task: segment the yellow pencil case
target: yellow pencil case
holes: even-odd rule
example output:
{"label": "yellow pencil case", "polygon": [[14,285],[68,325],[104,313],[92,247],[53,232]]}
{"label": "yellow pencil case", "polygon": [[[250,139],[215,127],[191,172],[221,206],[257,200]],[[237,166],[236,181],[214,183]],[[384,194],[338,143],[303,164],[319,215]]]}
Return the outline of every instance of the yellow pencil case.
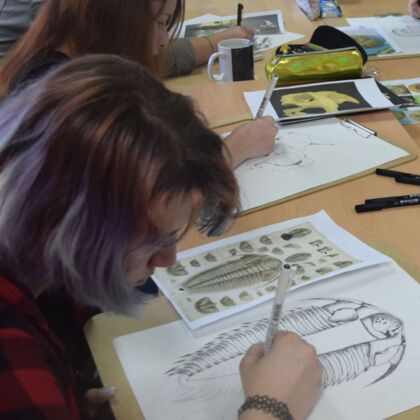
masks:
{"label": "yellow pencil case", "polygon": [[265,72],[268,79],[274,74],[280,76],[276,86],[283,85],[294,84],[356,78],[361,77],[363,69],[363,59],[361,54],[356,47],[350,47],[337,49],[307,52],[295,54],[285,54],[277,56],[268,62],[265,67]]}

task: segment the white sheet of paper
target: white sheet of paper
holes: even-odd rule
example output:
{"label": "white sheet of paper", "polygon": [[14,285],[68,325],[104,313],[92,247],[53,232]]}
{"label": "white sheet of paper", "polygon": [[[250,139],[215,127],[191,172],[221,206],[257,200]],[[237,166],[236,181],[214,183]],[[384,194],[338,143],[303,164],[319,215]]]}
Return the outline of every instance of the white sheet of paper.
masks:
{"label": "white sheet of paper", "polygon": [[[279,45],[293,41],[301,38],[305,35],[291,32],[286,32],[283,21],[281,11],[277,10],[269,11],[250,13],[245,13],[242,17],[254,17],[271,15],[276,14],[278,18],[279,28],[281,33],[270,35],[256,35],[254,40],[255,46],[255,51],[262,51],[279,46]],[[185,32],[188,25],[213,22],[223,20],[236,19],[236,15],[225,16],[221,16],[211,14],[207,14],[184,21],[179,37],[185,37]]]}
{"label": "white sheet of paper", "polygon": [[[348,109],[340,110],[338,104],[338,110],[333,112],[325,111],[321,113],[315,113],[291,116],[279,116],[270,101],[264,113],[265,116],[271,116],[276,120],[282,123],[287,122],[293,122],[293,118],[312,118],[317,116],[321,117],[352,113],[380,109],[388,108],[394,105],[381,93],[373,78],[368,78],[364,79],[358,79],[308,84],[299,86],[277,88],[273,92],[283,92],[289,94],[295,91],[299,92],[304,88],[304,92],[311,92],[311,87],[325,87],[325,90],[331,89],[331,85],[344,85],[349,83],[354,85],[361,96],[370,106],[360,109]],[[252,91],[244,92],[244,96],[253,116],[255,117],[261,104],[265,91],[262,90],[258,91]],[[313,107],[313,101],[308,101],[307,104],[301,103],[301,107],[308,106]],[[296,108],[300,105],[296,104]]]}
{"label": "white sheet of paper", "polygon": [[348,23],[353,26],[376,27],[381,29],[382,33],[386,34],[386,38],[392,41],[393,45],[397,45],[402,52],[394,55],[403,55],[420,54],[420,24],[419,20],[407,15],[403,16],[373,17],[349,18],[347,19]]}
{"label": "white sheet of paper", "polygon": [[[315,215],[295,219],[254,230],[181,252],[177,256],[178,268],[158,268],[152,277],[191,329],[195,329],[255,306],[274,297],[276,283],[282,264],[287,263],[297,267],[297,275],[292,285],[293,289],[335,276],[341,272],[351,271],[387,261],[387,257],[366,245],[333,222],[323,210]],[[192,283],[200,283],[199,287],[187,286]],[[197,278],[207,278],[198,282]],[[214,273],[210,277],[209,270]]]}
{"label": "white sheet of paper", "polygon": [[[267,156],[246,161],[234,171],[240,187],[242,209],[247,210],[260,207],[272,202],[360,173],[408,155],[406,151],[364,131],[349,123],[335,118],[287,125],[279,129],[273,152]],[[350,207],[357,203],[350,202],[346,205]]]}
{"label": "white sheet of paper", "polygon": [[[315,346],[322,362],[332,358],[324,353],[333,352],[334,361],[324,376],[325,387],[318,403],[310,416],[309,420],[379,420],[420,404],[420,286],[394,262],[390,262],[342,274],[338,277],[290,292],[286,299],[280,327],[289,318],[288,328],[297,331]],[[268,303],[208,327],[197,337],[180,321],[114,339],[114,346],[135,396],[147,420],[171,419],[176,420],[231,420],[237,418],[237,411],[243,400],[238,367],[243,354],[252,342],[264,341],[264,322],[272,306]],[[294,308],[299,312],[292,322],[288,315],[288,310]],[[304,322],[305,314],[312,320],[310,326]],[[321,328],[328,320],[327,329]]]}
{"label": "white sheet of paper", "polygon": [[[383,56],[396,55],[400,55],[402,51],[397,43],[392,39],[387,36],[386,32],[382,30],[379,26],[372,26],[368,27],[358,26],[351,25],[353,26],[348,26],[336,27],[341,31],[352,37],[366,37],[368,40],[366,45],[358,39],[356,39],[366,50],[367,54],[370,51],[378,50],[377,54],[372,54],[379,57]],[[382,50],[389,46],[395,51],[389,51],[385,53],[378,52]],[[384,40],[388,45],[388,46],[382,41]]]}

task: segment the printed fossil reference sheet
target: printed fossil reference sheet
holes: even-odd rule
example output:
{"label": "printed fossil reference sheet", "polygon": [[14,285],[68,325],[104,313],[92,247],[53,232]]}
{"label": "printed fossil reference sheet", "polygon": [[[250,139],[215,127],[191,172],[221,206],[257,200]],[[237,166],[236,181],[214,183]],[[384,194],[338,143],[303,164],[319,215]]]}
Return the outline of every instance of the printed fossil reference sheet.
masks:
{"label": "printed fossil reference sheet", "polygon": [[[308,420],[380,420],[420,404],[420,337],[418,333],[420,322],[420,286],[393,261],[342,274],[335,278],[290,292],[285,301],[285,307],[280,322],[280,328],[293,331],[315,346],[320,360],[324,367],[322,395]],[[204,328],[199,335],[192,333],[181,320],[173,323],[114,339],[114,346],[135,396],[147,420],[171,419],[176,420],[231,420],[237,418],[237,411],[244,400],[239,377],[239,361],[252,343],[264,340],[272,304],[267,303]],[[157,394],[160,401],[156,405]]]}
{"label": "printed fossil reference sheet", "polygon": [[318,188],[322,188],[339,181],[362,174],[379,166],[410,156],[408,152],[374,135],[369,131],[349,120],[341,120],[333,118],[316,121],[287,125],[278,131],[273,152],[267,156],[246,161],[235,170],[235,174],[240,187],[242,211],[259,208]]}
{"label": "printed fossil reference sheet", "polygon": [[277,281],[283,264],[287,263],[296,268],[296,276],[290,289],[294,289],[335,276],[340,273],[359,269],[370,265],[382,263],[388,260],[384,255],[369,247],[334,223],[324,211],[314,215],[272,225],[227,238],[179,253],[176,264],[168,268],[158,268],[152,277],[191,329],[197,328],[252,307],[270,299],[274,296]]}
{"label": "printed fossil reference sheet", "polygon": [[420,78],[413,78],[411,79],[392,80],[380,82],[406,102],[406,105],[392,107],[391,110],[402,125],[420,124]]}
{"label": "printed fossil reference sheet", "polygon": [[351,26],[355,26],[369,28],[376,28],[377,31],[381,33],[392,46],[398,50],[393,53],[389,52],[381,57],[388,56],[420,55],[420,23],[418,19],[406,15],[404,16],[368,17],[354,18],[345,19]]}
{"label": "printed fossil reference sheet", "polygon": [[[245,13],[243,16],[242,25],[254,28],[255,33],[254,40],[254,51],[261,51],[276,47],[280,45],[303,37],[303,35],[285,31],[281,11],[277,10],[251,13]],[[208,36],[220,31],[236,27],[237,25],[237,15],[227,16],[219,16],[211,14],[207,14],[202,16],[185,21],[180,33],[180,37],[190,38],[191,37],[199,37]]]}
{"label": "printed fossil reference sheet", "polygon": [[[378,110],[388,108],[393,105],[380,91],[374,79],[370,78],[308,84],[300,86],[276,88],[274,91],[263,115],[270,115],[281,124],[323,118],[331,116]],[[254,117],[255,117],[266,91],[256,91],[244,92],[245,99]]]}

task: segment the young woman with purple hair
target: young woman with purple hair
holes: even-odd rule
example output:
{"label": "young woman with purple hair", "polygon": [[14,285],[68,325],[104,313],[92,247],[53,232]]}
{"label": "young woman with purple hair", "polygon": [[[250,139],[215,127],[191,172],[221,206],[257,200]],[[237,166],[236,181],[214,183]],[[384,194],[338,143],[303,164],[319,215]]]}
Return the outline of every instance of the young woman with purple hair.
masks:
{"label": "young woman with purple hair", "polygon": [[[134,287],[148,278],[156,267],[174,264],[177,242],[193,223],[204,233],[219,233],[236,214],[238,206],[238,188],[226,155],[226,147],[219,137],[208,129],[188,98],[169,91],[146,70],[134,63],[115,56],[93,55],[71,60],[16,94],[5,99],[0,107],[0,416],[5,419],[80,419],[84,390],[78,389],[74,381],[74,366],[69,366],[67,353],[39,306],[39,296],[50,291],[64,290],[78,303],[98,306],[103,309],[126,312],[145,299]],[[305,417],[315,402],[320,388],[321,368],[312,347],[293,334],[283,333],[278,336],[270,353],[264,357],[260,344],[252,346],[240,364],[245,397],[252,399],[256,394],[269,396],[273,408],[282,407],[297,419]],[[241,420],[273,418],[255,407],[242,411]]]}

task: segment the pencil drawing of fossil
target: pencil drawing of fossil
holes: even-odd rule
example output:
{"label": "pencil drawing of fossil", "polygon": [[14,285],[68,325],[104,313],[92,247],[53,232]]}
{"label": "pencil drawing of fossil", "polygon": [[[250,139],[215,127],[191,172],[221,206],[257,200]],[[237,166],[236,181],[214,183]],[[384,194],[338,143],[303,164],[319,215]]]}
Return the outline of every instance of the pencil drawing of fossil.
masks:
{"label": "pencil drawing of fossil", "polygon": [[[323,387],[329,387],[354,380],[374,367],[385,366],[381,371],[373,371],[373,379],[369,375],[369,386],[386,378],[396,369],[403,358],[406,346],[403,322],[395,316],[367,303],[354,300],[337,298],[315,298],[308,307],[296,308],[283,313],[279,325],[280,329],[292,331],[303,337],[317,334],[331,329],[335,334],[347,336],[347,330],[341,331],[343,327],[351,324],[352,331],[356,328],[364,339],[360,342],[358,337],[348,339],[356,341],[346,346],[319,354],[319,359],[324,366]],[[212,370],[223,369],[222,364],[243,355],[252,343],[264,340],[268,325],[268,317],[256,321],[243,323],[237,328],[219,335],[196,351],[181,357],[165,374],[171,376],[178,375],[179,384],[186,389],[194,389],[199,382],[217,378]]]}
{"label": "pencil drawing of fossil", "polygon": [[182,283],[182,290],[194,293],[207,293],[223,291],[235,289],[247,286],[270,283],[277,278],[281,270],[281,261],[276,258],[270,256],[254,254],[250,254],[229,262],[225,263],[204,271],[194,276]]}
{"label": "pencil drawing of fossil", "polygon": [[263,246],[263,247],[258,248],[258,251],[262,253],[268,252],[269,248],[267,246]]}
{"label": "pencil drawing of fossil", "polygon": [[307,228],[296,228],[287,233],[282,234],[281,237],[283,239],[287,241],[293,238],[298,238],[306,236],[312,233],[312,230]]}
{"label": "pencil drawing of fossil", "polygon": [[327,267],[329,266],[325,267],[322,267],[318,269],[314,270],[320,275],[324,275],[329,273],[335,270],[331,267]]}
{"label": "pencil drawing of fossil", "polygon": [[210,298],[206,297],[199,299],[195,304],[195,309],[201,313],[213,313],[218,311],[218,309],[216,305]]}
{"label": "pencil drawing of fossil", "polygon": [[252,252],[254,249],[252,245],[249,242],[245,241],[241,241],[239,245],[240,250],[244,252]]}
{"label": "pencil drawing of fossil", "polygon": [[311,257],[313,255],[309,253],[297,253],[289,256],[285,259],[285,261],[290,263],[301,262],[305,261]]}
{"label": "pencil drawing of fossil", "polygon": [[238,252],[237,249],[233,248],[231,248],[230,250],[229,248],[229,253],[233,256],[235,256],[237,253]]}
{"label": "pencil drawing of fossil", "polygon": [[167,267],[167,272],[172,275],[177,276],[189,275],[185,268],[181,263],[177,261],[175,264],[168,268]]}

